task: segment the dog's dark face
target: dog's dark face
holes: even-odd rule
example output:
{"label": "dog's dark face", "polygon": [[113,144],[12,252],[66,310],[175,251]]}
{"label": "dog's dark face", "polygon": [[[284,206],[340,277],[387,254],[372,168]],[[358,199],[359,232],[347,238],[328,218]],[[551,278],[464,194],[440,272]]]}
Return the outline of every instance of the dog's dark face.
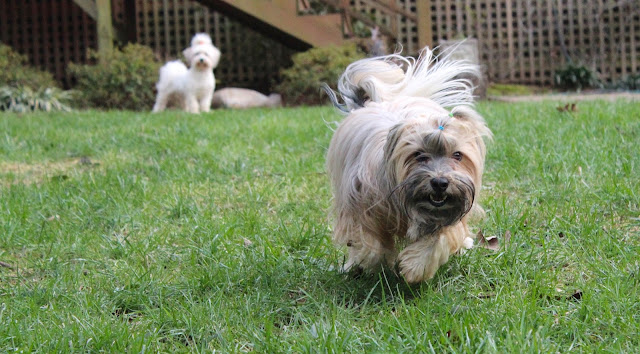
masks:
{"label": "dog's dark face", "polygon": [[417,153],[416,159],[418,160],[415,167],[403,183],[404,187],[400,191],[409,214],[415,221],[419,222],[421,233],[430,234],[442,227],[454,224],[470,211],[473,204],[475,193],[475,185],[470,177],[456,171],[456,163],[463,157],[460,152],[454,152],[451,156],[443,155],[431,155],[427,153]]}
{"label": "dog's dark face", "polygon": [[393,178],[395,198],[412,224],[417,224],[419,236],[431,234],[443,227],[456,223],[472,209],[476,192],[476,183],[479,179],[476,162],[479,153],[472,139],[467,136],[459,136],[464,130],[456,129],[455,124],[438,125],[430,122],[426,124],[402,124],[395,127],[389,134],[385,150],[388,172]]}

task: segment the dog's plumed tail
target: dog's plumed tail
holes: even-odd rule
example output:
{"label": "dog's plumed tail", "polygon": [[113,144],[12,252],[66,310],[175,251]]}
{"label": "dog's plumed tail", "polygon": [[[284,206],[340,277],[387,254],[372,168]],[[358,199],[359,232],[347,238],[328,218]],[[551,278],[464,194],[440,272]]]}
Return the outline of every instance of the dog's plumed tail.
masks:
{"label": "dog's plumed tail", "polygon": [[[480,71],[478,66],[465,61],[451,60],[447,54],[437,58],[430,49],[424,48],[417,60],[410,57],[404,57],[398,54],[360,60],[349,65],[339,80],[338,85],[338,90],[345,103],[347,110],[351,110],[363,107],[367,101],[378,102],[390,101],[397,97],[404,96],[429,98],[443,107],[451,107],[461,105],[469,105],[473,103],[473,84],[467,77],[480,77]],[[341,108],[334,97],[329,96],[335,106]]]}

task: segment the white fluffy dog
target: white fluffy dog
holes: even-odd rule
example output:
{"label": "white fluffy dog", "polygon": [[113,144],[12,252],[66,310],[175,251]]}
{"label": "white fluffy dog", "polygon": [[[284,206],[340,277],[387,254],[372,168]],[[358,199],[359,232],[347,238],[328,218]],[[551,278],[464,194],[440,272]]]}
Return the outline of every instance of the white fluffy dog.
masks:
{"label": "white fluffy dog", "polygon": [[[476,201],[480,189],[485,157],[484,137],[492,135],[482,117],[471,108],[473,100],[471,83],[460,75],[479,75],[478,67],[461,61],[437,60],[429,49],[424,49],[417,60],[396,55],[360,60],[350,65],[340,79],[338,89],[345,102],[348,115],[339,125],[331,141],[327,155],[327,166],[333,190],[334,242],[347,246],[349,255],[345,268],[358,267],[372,270],[382,263],[397,266],[407,282],[414,283],[430,279],[451,254],[473,245],[473,236],[467,225],[470,215],[481,210]],[[327,90],[334,104],[340,108],[333,91]]]}
{"label": "white fluffy dog", "polygon": [[174,102],[184,110],[191,113],[208,112],[211,106],[211,102],[215,86],[215,81],[213,70],[218,64],[221,53],[213,44],[208,34],[200,33],[194,36],[191,42],[191,46],[182,52],[190,65],[189,69],[179,60],[169,62],[162,66],[159,73],[159,80],[156,86],[157,90],[156,102],[153,108],[153,112],[163,111],[169,102]]}

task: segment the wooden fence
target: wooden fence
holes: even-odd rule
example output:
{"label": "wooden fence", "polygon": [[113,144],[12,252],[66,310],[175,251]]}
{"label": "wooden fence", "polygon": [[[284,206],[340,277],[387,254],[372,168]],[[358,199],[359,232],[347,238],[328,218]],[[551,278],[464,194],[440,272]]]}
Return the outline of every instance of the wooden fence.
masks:
{"label": "wooden fence", "polygon": [[512,1],[482,0],[478,1],[464,0],[433,0],[432,15],[434,22],[434,37],[439,39],[471,36],[479,39],[481,56],[487,67],[489,76],[494,81],[539,84],[552,84],[554,70],[571,61],[584,64],[597,71],[603,80],[614,81],[640,72],[637,56],[640,52],[640,0],[522,0]]}
{"label": "wooden fence", "polygon": [[[215,72],[219,87],[229,86],[250,87],[267,93],[277,79],[280,68],[290,65],[292,55],[295,51],[227,17],[214,12],[194,1],[186,0],[112,0],[112,13],[116,24],[126,17],[124,1],[135,1],[135,39],[142,44],[149,45],[161,60],[178,58],[183,49],[188,46],[192,35],[197,32],[210,32],[215,45],[222,51],[221,61]],[[51,71],[67,88],[72,82],[66,71],[69,62],[81,63],[86,61],[86,51],[91,48],[96,49],[96,22],[71,0],[0,0],[0,41],[27,55],[33,65]]]}
{"label": "wooden fence", "polygon": [[[606,81],[620,80],[631,74],[640,74],[640,0],[392,0],[397,7],[416,14],[417,1],[428,1],[431,23],[432,43],[436,45],[442,40],[470,37],[478,39],[480,58],[486,68],[490,81],[532,84],[552,84],[554,71],[570,61],[586,65],[599,73],[600,78]],[[398,42],[404,46],[405,52],[415,53],[419,50],[416,21],[397,15],[393,17],[382,13],[370,3],[382,3],[388,0],[351,0],[351,6],[375,19],[380,23],[392,27],[397,26]]]}
{"label": "wooden fence", "polygon": [[67,77],[66,72],[67,63],[71,61],[76,62],[84,62],[86,57],[86,48],[96,48],[96,37],[95,22],[81,9],[73,4],[72,0],[52,0],[48,1],[28,0],[0,0],[0,41],[12,47],[19,52],[27,55],[33,65],[52,72],[57,79],[65,83]]}
{"label": "wooden fence", "polygon": [[[416,22],[431,19],[431,42],[437,45],[441,40],[471,37],[478,39],[480,55],[490,81],[532,84],[552,84],[554,71],[571,60],[592,67],[604,81],[615,81],[640,72],[640,0],[348,0],[353,9],[396,31],[397,43],[402,44],[406,53],[415,54],[420,49]],[[112,0],[115,21],[124,16],[124,1],[135,1],[135,37],[139,42],[151,46],[162,59],[175,58],[188,43],[192,34],[201,31],[210,33],[222,53],[221,63],[215,71],[220,87],[230,85],[255,88],[266,92],[277,78],[279,69],[288,65],[294,50],[278,42],[191,0]],[[58,79],[67,80],[66,66],[69,61],[84,62],[86,48],[96,48],[95,22],[70,0],[0,0],[0,40],[30,57],[32,63],[53,72]],[[393,7],[407,13],[418,13],[419,7],[425,8],[423,1],[428,1],[426,16],[407,17],[398,12],[392,16],[381,10],[381,5]]]}

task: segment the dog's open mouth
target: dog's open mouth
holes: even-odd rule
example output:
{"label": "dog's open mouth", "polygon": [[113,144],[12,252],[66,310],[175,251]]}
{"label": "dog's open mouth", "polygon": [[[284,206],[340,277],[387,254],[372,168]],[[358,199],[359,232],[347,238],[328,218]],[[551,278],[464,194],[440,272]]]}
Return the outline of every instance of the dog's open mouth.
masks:
{"label": "dog's open mouth", "polygon": [[447,195],[445,194],[440,195],[432,194],[429,197],[429,201],[432,205],[436,207],[440,207],[444,205],[445,204],[447,199]]}

